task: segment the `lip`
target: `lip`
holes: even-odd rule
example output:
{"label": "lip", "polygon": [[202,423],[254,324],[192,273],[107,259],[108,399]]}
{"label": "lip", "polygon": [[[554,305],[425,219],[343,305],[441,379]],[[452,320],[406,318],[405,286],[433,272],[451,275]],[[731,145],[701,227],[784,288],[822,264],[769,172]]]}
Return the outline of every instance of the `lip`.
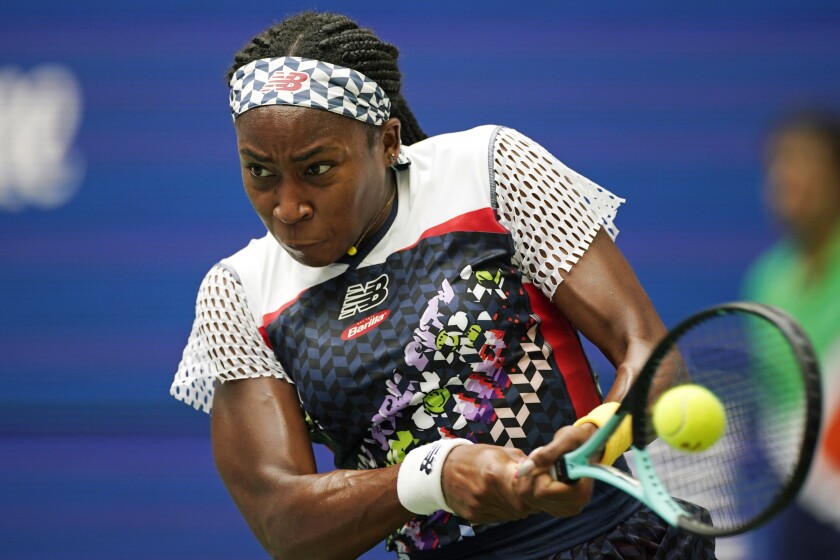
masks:
{"label": "lip", "polygon": [[283,243],[286,247],[295,251],[301,251],[321,243],[321,241],[300,241],[292,242],[284,241]]}

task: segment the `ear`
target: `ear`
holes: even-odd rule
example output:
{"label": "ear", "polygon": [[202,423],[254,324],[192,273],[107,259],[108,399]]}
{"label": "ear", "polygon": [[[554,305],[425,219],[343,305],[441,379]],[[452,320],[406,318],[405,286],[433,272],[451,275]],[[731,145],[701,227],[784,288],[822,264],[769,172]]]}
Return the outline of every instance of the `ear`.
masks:
{"label": "ear", "polygon": [[401,145],[400,136],[401,124],[398,118],[391,118],[383,124],[381,128],[381,153],[386,166],[390,166],[393,162],[391,157],[392,153],[395,157],[399,155]]}

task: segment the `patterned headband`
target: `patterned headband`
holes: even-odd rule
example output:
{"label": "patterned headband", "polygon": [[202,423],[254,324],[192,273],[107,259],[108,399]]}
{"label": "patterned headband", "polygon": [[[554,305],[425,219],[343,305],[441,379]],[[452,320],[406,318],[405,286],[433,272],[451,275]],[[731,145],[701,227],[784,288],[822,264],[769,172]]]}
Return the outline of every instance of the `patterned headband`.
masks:
{"label": "patterned headband", "polygon": [[292,105],[325,110],[378,126],[384,123],[390,116],[390,100],[380,86],[358,71],[316,60],[296,57],[281,57],[256,60],[238,69],[231,79],[230,104],[233,118],[255,107],[269,105]]}

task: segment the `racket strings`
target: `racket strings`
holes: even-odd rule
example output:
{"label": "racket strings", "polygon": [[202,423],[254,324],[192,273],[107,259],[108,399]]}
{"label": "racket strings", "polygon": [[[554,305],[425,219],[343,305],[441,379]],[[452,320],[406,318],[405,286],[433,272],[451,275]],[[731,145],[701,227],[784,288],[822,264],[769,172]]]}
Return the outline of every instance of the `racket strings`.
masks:
{"label": "racket strings", "polygon": [[[725,433],[715,445],[700,453],[684,453],[670,448],[660,440],[653,441],[648,448],[660,479],[673,496],[701,506],[711,515],[712,524],[719,529],[735,529],[745,527],[772,509],[796,470],[803,441],[806,407],[802,377],[794,349],[777,327],[759,316],[748,314],[730,314],[697,325],[684,334],[663,364],[681,362],[691,378],[677,379],[677,383],[697,383],[709,389],[724,403],[727,419]],[[702,511],[694,514],[696,520],[702,522]]]}

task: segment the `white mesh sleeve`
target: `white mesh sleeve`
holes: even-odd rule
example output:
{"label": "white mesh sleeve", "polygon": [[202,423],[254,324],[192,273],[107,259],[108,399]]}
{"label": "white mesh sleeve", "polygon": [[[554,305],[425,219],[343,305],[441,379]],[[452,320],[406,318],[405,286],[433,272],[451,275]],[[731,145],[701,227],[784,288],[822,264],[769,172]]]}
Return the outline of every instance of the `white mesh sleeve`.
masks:
{"label": "white mesh sleeve", "polygon": [[223,381],[268,376],[272,376],[292,382],[263,339],[248,306],[244,289],[240,283],[229,270],[216,264],[207,274],[200,286],[196,303],[196,316],[170,391],[176,399],[209,413],[212,407],[215,380]]}
{"label": "white mesh sleeve", "polygon": [[618,207],[625,201],[568,168],[539,144],[512,129],[500,128],[496,136],[494,146],[494,170],[496,201],[500,223],[511,232],[515,249],[514,264],[550,299],[562,281],[561,270],[568,272],[586,250],[597,232],[603,227],[613,239],[619,233],[613,223]]}

